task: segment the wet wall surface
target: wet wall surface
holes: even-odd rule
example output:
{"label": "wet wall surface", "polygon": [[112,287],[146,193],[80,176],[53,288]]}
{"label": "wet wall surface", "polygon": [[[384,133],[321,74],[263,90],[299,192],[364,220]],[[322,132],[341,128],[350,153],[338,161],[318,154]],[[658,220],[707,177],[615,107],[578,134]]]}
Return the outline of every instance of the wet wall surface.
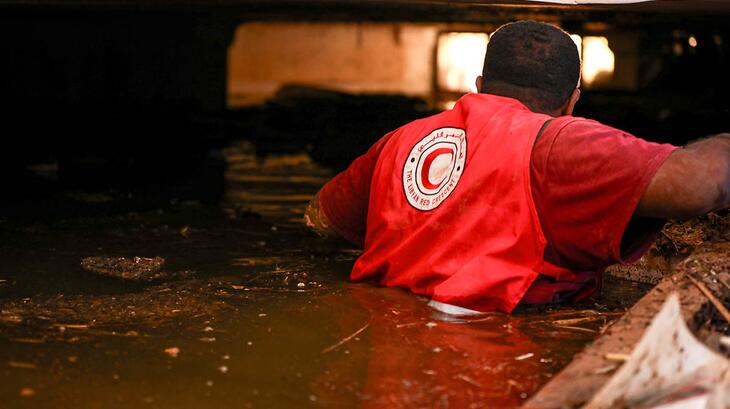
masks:
{"label": "wet wall surface", "polygon": [[[0,408],[172,408],[433,407],[446,408],[515,407],[531,396],[609,323],[643,294],[646,288],[624,281],[608,281],[603,299],[587,304],[518,310],[514,315],[493,314],[467,319],[446,316],[428,307],[426,300],[399,289],[380,288],[368,283],[350,283],[346,277],[358,251],[345,244],[324,242],[306,230],[300,221],[307,201],[332,174],[302,155],[256,158],[248,144],[240,144],[226,151],[228,187],[222,204],[203,204],[199,201],[173,200],[156,208],[124,210],[126,196],[113,192],[60,191],[56,200],[37,204],[0,218]],[[81,268],[80,261],[89,256],[130,257],[164,257],[166,272],[195,272],[182,280],[174,274],[151,281],[133,281],[99,275]],[[70,210],[58,211],[58,202]],[[96,211],[111,206],[117,211]]]}

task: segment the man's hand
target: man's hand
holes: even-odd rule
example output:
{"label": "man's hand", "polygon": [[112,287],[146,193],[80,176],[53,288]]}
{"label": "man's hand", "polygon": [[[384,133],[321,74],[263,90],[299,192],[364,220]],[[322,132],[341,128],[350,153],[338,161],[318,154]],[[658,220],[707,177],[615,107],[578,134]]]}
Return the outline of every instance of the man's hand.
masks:
{"label": "man's hand", "polygon": [[704,214],[710,211],[730,206],[730,134],[719,134],[690,144],[673,152],[659,168],[642,197],[635,213],[638,216],[684,220]]}
{"label": "man's hand", "polygon": [[321,209],[319,199],[319,191],[308,204],[305,211],[304,218],[304,222],[309,228],[320,236],[326,238],[334,238],[339,236],[332,228],[330,223],[323,211]]}

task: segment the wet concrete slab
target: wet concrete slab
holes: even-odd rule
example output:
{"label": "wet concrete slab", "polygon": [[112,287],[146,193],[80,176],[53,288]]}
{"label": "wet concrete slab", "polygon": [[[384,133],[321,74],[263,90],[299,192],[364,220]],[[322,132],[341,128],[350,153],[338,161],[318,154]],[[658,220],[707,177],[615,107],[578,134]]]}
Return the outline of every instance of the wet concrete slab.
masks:
{"label": "wet concrete slab", "polygon": [[[346,276],[359,251],[345,244],[321,241],[300,223],[305,204],[332,172],[313,164],[303,155],[257,158],[245,143],[229,150],[228,190],[223,204],[216,206],[177,201],[157,209],[110,213],[77,212],[53,218],[3,218],[0,226],[0,392],[3,408],[57,407],[92,408],[150,407],[157,408],[445,407],[517,407],[524,402],[646,291],[648,286],[611,278],[601,301],[577,305],[519,309],[514,315],[494,314],[468,319],[454,319],[429,308],[426,300],[399,289],[380,288],[368,283],[350,283]],[[83,257],[164,257],[168,271],[195,271],[191,279],[132,281],[96,274],[79,266]],[[98,200],[98,196],[80,193],[72,196],[74,200]]]}

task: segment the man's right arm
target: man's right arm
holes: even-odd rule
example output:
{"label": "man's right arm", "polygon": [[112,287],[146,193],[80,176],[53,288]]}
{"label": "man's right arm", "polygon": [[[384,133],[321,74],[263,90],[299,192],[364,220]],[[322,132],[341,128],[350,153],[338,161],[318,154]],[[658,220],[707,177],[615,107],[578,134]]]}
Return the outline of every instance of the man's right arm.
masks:
{"label": "man's right arm", "polygon": [[730,203],[730,134],[719,134],[690,144],[673,152],[660,167],[657,171],[643,195],[636,210],[637,216],[683,220],[702,215],[710,211],[727,207]]}
{"label": "man's right arm", "polygon": [[371,181],[374,169],[384,146],[397,130],[385,135],[369,149],[367,153],[359,157],[344,171],[325,184],[308,205],[304,217],[307,226],[321,236],[326,238],[339,237],[359,246],[364,245]]}

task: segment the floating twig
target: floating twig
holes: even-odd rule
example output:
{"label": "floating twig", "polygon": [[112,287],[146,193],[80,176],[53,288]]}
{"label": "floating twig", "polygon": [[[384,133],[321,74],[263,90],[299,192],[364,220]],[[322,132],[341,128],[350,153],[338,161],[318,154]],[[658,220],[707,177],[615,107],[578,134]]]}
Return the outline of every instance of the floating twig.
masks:
{"label": "floating twig", "polygon": [[483,386],[479,383],[470,377],[466,375],[462,374],[458,374],[457,376],[456,374],[456,378],[461,380],[469,384],[479,388],[483,388]]}
{"label": "floating twig", "polygon": [[524,360],[530,358],[534,356],[534,353],[527,353],[522,355],[513,358],[518,361]]}
{"label": "floating twig", "polygon": [[605,359],[612,361],[617,361],[624,362],[629,360],[630,356],[629,354],[617,353],[608,353],[605,355]]}
{"label": "floating twig", "polygon": [[586,328],[576,326],[560,325],[555,325],[555,327],[559,328],[572,330],[585,332],[592,333],[596,333],[599,331]]}
{"label": "floating twig", "polygon": [[718,281],[725,287],[729,290],[730,290],[730,284],[728,284],[728,282],[720,278],[718,278]]}
{"label": "floating twig", "polygon": [[327,353],[332,351],[336,349],[340,346],[348,342],[357,336],[368,328],[370,324],[370,321],[362,327],[350,335],[344,338],[338,342],[322,350],[321,353]]}
{"label": "floating twig", "polygon": [[705,284],[697,280],[689,275],[687,276],[693,283],[708,299],[715,307],[720,313],[727,322],[730,323],[730,311],[723,305],[721,301],[717,299],[711,291],[707,288]]}
{"label": "floating twig", "polygon": [[30,369],[36,369],[36,365],[32,363],[23,362],[15,361],[8,361],[8,366],[13,367],[11,368]]}
{"label": "floating twig", "polygon": [[54,327],[69,329],[74,329],[85,330],[89,328],[89,325],[85,324],[71,324],[55,323],[51,325]]}
{"label": "floating twig", "polygon": [[45,343],[45,339],[22,338],[10,338],[12,339],[8,339],[12,342],[24,343],[31,344],[41,344]]}
{"label": "floating twig", "polygon": [[569,325],[573,325],[603,320],[605,324],[605,316],[588,316],[588,317],[554,320],[553,324],[561,326]]}
{"label": "floating twig", "polygon": [[605,374],[609,373],[613,371],[617,368],[617,364],[612,364],[607,366],[596,369],[593,372],[594,374],[599,375]]}

